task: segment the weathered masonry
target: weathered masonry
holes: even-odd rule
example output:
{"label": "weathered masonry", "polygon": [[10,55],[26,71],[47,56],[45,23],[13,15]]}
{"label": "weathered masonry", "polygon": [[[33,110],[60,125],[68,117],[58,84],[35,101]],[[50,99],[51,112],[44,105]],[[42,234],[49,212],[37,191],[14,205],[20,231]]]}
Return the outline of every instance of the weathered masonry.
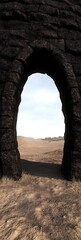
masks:
{"label": "weathered masonry", "polygon": [[62,104],[62,109],[65,120],[65,137],[64,152],[62,164],[62,171],[65,177],[70,180],[74,178],[81,180],[81,0],[14,0],[16,1],[2,0],[0,2],[0,176],[4,175],[18,179],[21,175],[22,171],[20,161],[20,157],[17,146],[16,131],[16,125],[18,109],[20,102],[23,87],[29,75],[36,72],[46,73],[53,78],[59,91]]}

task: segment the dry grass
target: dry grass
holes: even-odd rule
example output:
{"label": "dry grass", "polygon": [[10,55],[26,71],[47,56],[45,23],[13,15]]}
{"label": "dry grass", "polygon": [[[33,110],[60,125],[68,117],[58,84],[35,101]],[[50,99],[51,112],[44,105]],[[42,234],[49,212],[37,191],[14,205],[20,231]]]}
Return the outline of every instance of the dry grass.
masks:
{"label": "dry grass", "polygon": [[60,165],[62,160],[63,141],[48,141],[28,139],[19,137],[19,148],[21,153],[23,172],[22,178],[17,182],[4,178],[0,182],[0,239],[3,240],[81,240],[81,182],[69,182],[63,179],[61,175],[60,169]]}

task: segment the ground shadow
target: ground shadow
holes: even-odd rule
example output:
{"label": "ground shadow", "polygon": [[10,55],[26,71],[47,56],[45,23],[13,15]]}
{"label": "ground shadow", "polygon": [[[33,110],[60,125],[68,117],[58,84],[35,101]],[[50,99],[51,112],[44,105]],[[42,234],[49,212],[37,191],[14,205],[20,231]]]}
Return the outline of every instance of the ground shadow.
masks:
{"label": "ground shadow", "polygon": [[28,160],[21,159],[22,168],[23,172],[28,174],[28,173],[34,176],[42,177],[46,177],[58,179],[63,179],[63,177],[61,171],[61,164],[50,163],[40,162],[35,162]]}

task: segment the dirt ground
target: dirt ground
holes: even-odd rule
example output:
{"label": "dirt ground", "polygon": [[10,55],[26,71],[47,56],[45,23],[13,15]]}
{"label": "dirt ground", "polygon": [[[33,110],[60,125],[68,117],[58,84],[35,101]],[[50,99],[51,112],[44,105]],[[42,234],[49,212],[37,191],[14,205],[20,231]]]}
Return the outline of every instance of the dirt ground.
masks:
{"label": "dirt ground", "polygon": [[23,171],[22,178],[18,181],[11,180],[4,178],[0,181],[0,240],[81,240],[81,182],[74,182],[66,181],[61,175],[60,169],[62,160],[63,148],[63,140],[58,141],[40,140],[35,140],[31,138],[27,138],[19,137],[18,140],[19,144],[19,148],[21,155],[21,160]]}

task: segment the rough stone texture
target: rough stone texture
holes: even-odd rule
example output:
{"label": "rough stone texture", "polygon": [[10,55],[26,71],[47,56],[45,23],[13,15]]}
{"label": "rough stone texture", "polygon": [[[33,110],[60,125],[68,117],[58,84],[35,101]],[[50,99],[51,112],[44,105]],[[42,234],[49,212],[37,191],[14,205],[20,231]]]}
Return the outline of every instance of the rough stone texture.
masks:
{"label": "rough stone texture", "polygon": [[5,0],[1,0],[0,3],[0,176],[5,175],[18,179],[21,175],[22,171],[21,169],[19,152],[17,148],[16,131],[16,126],[17,114],[23,88],[28,76],[33,73],[37,72],[46,73],[53,78],[59,91],[62,104],[62,108],[65,119],[65,137],[64,154],[62,164],[62,172],[67,179],[71,179],[75,178],[81,180],[81,0],[17,0],[13,1]]}

